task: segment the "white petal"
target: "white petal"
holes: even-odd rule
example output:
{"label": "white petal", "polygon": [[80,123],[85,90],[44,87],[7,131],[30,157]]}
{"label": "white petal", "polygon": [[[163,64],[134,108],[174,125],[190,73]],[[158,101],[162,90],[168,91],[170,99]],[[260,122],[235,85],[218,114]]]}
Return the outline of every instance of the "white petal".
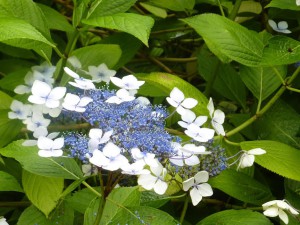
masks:
{"label": "white petal", "polygon": [[212,120],[211,122],[213,127],[218,135],[226,136],[225,135],[225,133],[224,128],[221,124],[217,123]]}
{"label": "white petal", "polygon": [[195,125],[200,126],[204,124],[207,120],[207,116],[198,116],[194,122],[194,124],[197,124]]}
{"label": "white petal", "polygon": [[182,91],[181,91],[176,87],[174,87],[170,94],[171,99],[172,99],[177,102],[179,103],[183,101],[184,99],[184,95]]}
{"label": "white petal", "polygon": [[266,216],[271,217],[275,217],[279,215],[279,209],[276,207],[271,207],[267,209],[262,213]]}
{"label": "white petal", "polygon": [[59,134],[59,132],[53,132],[49,134],[48,133],[47,138],[53,139],[52,140],[58,136]]}
{"label": "white petal", "polygon": [[158,179],[154,186],[154,190],[157,194],[161,195],[165,193],[168,187],[167,183],[159,179]]}
{"label": "white petal", "polygon": [[212,98],[210,98],[208,103],[207,108],[209,111],[210,117],[212,118],[213,117],[214,107],[213,101]]}
{"label": "white petal", "polygon": [[153,189],[154,186],[157,179],[158,178],[150,174],[145,174],[147,175],[140,175],[138,179],[138,184],[141,185],[144,189],[149,190]]}
{"label": "white petal", "polygon": [[49,149],[53,147],[53,140],[50,139],[46,137],[40,136],[38,139],[37,144],[39,149]]}
{"label": "white petal", "polygon": [[77,106],[80,107],[84,107],[89,104],[89,103],[93,101],[93,99],[89,97],[82,97],[79,102]]}
{"label": "white petal", "polygon": [[52,151],[46,150],[39,150],[38,155],[42,157],[52,157]]}
{"label": "white petal", "polygon": [[21,144],[24,146],[33,146],[37,145],[37,140],[26,140]]}
{"label": "white petal", "polygon": [[248,154],[253,155],[261,155],[266,153],[266,151],[260,148],[257,148],[247,151]]}
{"label": "white petal", "polygon": [[296,0],[296,5],[299,6],[300,6],[300,0]]}
{"label": "white petal", "polygon": [[211,196],[213,195],[213,191],[211,187],[208,183],[204,183],[199,185],[198,184],[198,189],[199,189],[202,196],[205,197]]}
{"label": "white petal", "polygon": [[192,178],[190,178],[186,180],[182,183],[183,187],[183,190],[186,191],[190,189],[194,184],[195,179],[194,178],[193,176]]}
{"label": "white petal", "polygon": [[289,220],[287,215],[283,210],[279,209],[279,218],[286,224],[288,224]]}
{"label": "white petal", "polygon": [[57,88],[53,88],[48,97],[49,98],[56,100],[59,100],[64,97],[64,96],[66,92],[66,87],[55,87]]}
{"label": "white petal", "polygon": [[184,161],[186,165],[193,166],[199,164],[200,162],[199,158],[195,155],[193,155],[191,156],[186,158]]}
{"label": "white petal", "polygon": [[240,162],[238,168],[240,168],[251,167],[253,164],[255,159],[254,155],[249,155],[246,153],[244,153],[241,157]]}
{"label": "white petal", "polygon": [[220,124],[223,124],[225,119],[225,115],[224,112],[218,109],[216,110],[215,110],[213,118],[214,121]]}
{"label": "white petal", "polygon": [[45,102],[45,106],[52,109],[52,108],[56,108],[59,107],[60,103],[60,101],[59,100],[49,99]]}
{"label": "white petal", "polygon": [[79,79],[81,77],[79,75],[67,67],[64,67],[64,71],[70,76],[76,79]]}
{"label": "white petal", "polygon": [[89,133],[89,137],[92,139],[100,139],[102,138],[102,134],[103,134],[102,130],[97,128],[93,128],[91,129],[90,129]]}
{"label": "white petal", "polygon": [[166,98],[166,99],[170,105],[176,108],[177,108],[180,103],[181,102],[178,102],[169,97]]}
{"label": "white petal", "polygon": [[200,192],[200,190],[199,190],[194,187],[194,189],[193,187],[190,191],[190,195],[192,200],[192,204],[195,206],[202,200],[202,196]]}
{"label": "white petal", "polygon": [[94,150],[96,151],[93,151],[93,155],[89,160],[89,162],[99,167],[101,167],[106,165],[111,161],[107,158],[106,158],[102,152],[98,150]]}
{"label": "white petal", "polygon": [[174,156],[170,158],[169,157],[170,162],[178,166],[182,166],[180,167],[184,166],[184,164],[183,157],[181,156]]}
{"label": "white petal", "polygon": [[53,149],[59,149],[63,147],[64,145],[64,138],[62,137],[60,138],[58,138],[54,140],[53,145]]}
{"label": "white petal", "polygon": [[164,169],[162,165],[159,163],[158,164],[156,167],[150,167],[151,170],[154,175],[156,175],[156,177],[161,176],[161,174],[162,174]]}
{"label": "white petal", "polygon": [[107,157],[115,157],[120,154],[121,150],[120,148],[111,142],[107,143],[103,149],[103,154]]}
{"label": "white petal", "polygon": [[278,30],[278,28],[276,22],[272,20],[268,20],[269,25],[271,26],[273,30]]}
{"label": "white petal", "polygon": [[199,102],[195,99],[191,98],[188,98],[184,99],[181,105],[186,108],[189,109],[194,108],[198,103]]}
{"label": "white petal", "polygon": [[206,171],[202,171],[198,172],[195,176],[195,181],[197,184],[207,182],[209,178],[209,173]]}
{"label": "white petal", "polygon": [[186,122],[190,124],[191,123],[196,119],[196,116],[194,112],[190,110],[186,110],[186,113],[181,116],[181,119]]}
{"label": "white petal", "polygon": [[116,77],[110,77],[111,82],[117,86],[121,88],[123,88],[124,84],[124,83],[120,78]]}
{"label": "white petal", "polygon": [[113,130],[111,130],[106,132],[105,132],[99,143],[100,144],[108,142],[110,139],[111,134],[112,136]]}
{"label": "white petal", "polygon": [[282,30],[286,30],[288,27],[288,23],[285,21],[280,21],[278,24],[278,29]]}
{"label": "white petal", "polygon": [[33,95],[41,97],[45,97],[49,95],[51,91],[51,88],[47,83],[37,80],[33,83],[33,85],[31,89]]}

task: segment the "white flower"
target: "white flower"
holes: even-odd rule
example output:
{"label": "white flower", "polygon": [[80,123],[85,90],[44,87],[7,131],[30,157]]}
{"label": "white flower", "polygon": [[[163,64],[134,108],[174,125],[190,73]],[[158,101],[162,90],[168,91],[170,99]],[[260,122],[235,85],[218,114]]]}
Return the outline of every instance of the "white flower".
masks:
{"label": "white flower", "polygon": [[84,97],[80,98],[79,96],[69,93],[67,93],[64,99],[64,101],[62,105],[64,108],[70,111],[83,112],[87,109],[83,108],[89,104],[89,103],[93,101],[93,99],[89,97]]}
{"label": "white flower", "polygon": [[186,109],[190,109],[194,107],[198,104],[198,101],[192,98],[185,98],[184,94],[176,87],[174,87],[170,94],[170,97],[167,97],[166,99],[170,105],[171,105],[176,108],[176,111],[180,114],[182,115],[186,113]]}
{"label": "white flower", "polygon": [[67,61],[75,68],[73,69],[80,69],[82,67],[81,63],[76,56],[72,56],[70,57],[69,57]]}
{"label": "white flower", "polygon": [[178,166],[185,166],[183,165],[193,166],[199,164],[200,162],[199,158],[195,155],[185,152],[182,151],[178,149],[176,155],[169,158],[170,162]]}
{"label": "white flower", "polygon": [[146,82],[144,81],[138,81],[136,77],[132,75],[128,75],[126,76],[125,76],[121,79],[117,77],[112,77],[109,79],[113,82],[112,83],[119,87],[123,89],[130,90],[135,90],[140,89],[138,88]]}
{"label": "white flower", "polygon": [[104,147],[102,153],[101,151],[97,149],[93,151],[93,156],[89,159],[90,163],[107,170],[114,171],[119,169],[128,163],[128,161],[126,157],[121,154],[120,155],[121,150],[120,148],[111,142],[109,142]]}
{"label": "white flower", "polygon": [[130,95],[130,94],[127,90],[123,89],[121,89],[116,92],[116,96],[113,96],[107,99],[105,102],[110,103],[121,104],[122,102],[131,101],[135,99],[135,97]]}
{"label": "white flower", "polygon": [[275,21],[271,20],[268,20],[269,25],[271,26],[273,30],[278,31],[276,32],[284,33],[288,34],[292,32],[286,28],[288,28],[288,23],[286,21],[282,21],[278,22],[278,26]]}
{"label": "white flower", "polygon": [[266,151],[260,148],[256,148],[248,151],[243,151],[243,153],[240,157],[240,161],[238,166],[238,170],[240,168],[251,167],[253,164],[255,160],[255,155],[261,155],[266,153]]}
{"label": "white flower", "polygon": [[0,219],[0,225],[10,225],[5,221],[7,220],[3,217],[1,218]]}
{"label": "white flower", "polygon": [[164,180],[167,173],[167,171],[159,162],[158,166],[154,167],[150,167],[151,172],[155,175],[149,174],[143,174],[139,176],[138,180],[138,184],[142,186],[144,189],[149,190],[154,189],[154,190],[156,193],[161,195],[165,193],[168,187],[167,181],[166,183],[165,180]]}
{"label": "white flower", "polygon": [[129,164],[129,163],[125,165],[121,168],[122,170],[121,174],[135,175],[150,174],[150,171],[146,169],[144,169],[144,165],[146,165],[141,161],[137,161],[131,164]]}
{"label": "white flower", "polygon": [[224,123],[225,117],[225,113],[218,109],[216,110],[214,110],[214,105],[211,97],[207,106],[207,107],[209,111],[210,116],[212,120],[211,119],[211,123],[216,132],[220,135],[225,136],[225,132],[223,127],[222,124]]}
{"label": "white flower", "polygon": [[29,96],[28,100],[32,103],[40,105],[44,104],[49,108],[55,108],[59,107],[60,103],[60,101],[59,100],[63,98],[66,92],[66,88],[64,87],[58,87],[51,89],[51,88],[47,83],[37,80],[33,83],[33,85],[31,90],[33,94]]}
{"label": "white flower", "polygon": [[[54,77],[53,76],[54,72],[56,68],[55,66],[49,65],[49,63],[45,61],[46,62],[44,62],[40,65],[34,66],[30,69],[32,69],[32,71],[37,71],[42,74],[45,79],[46,76],[46,79]],[[53,81],[52,84],[54,81],[53,79]],[[41,81],[43,81],[42,79]]]}
{"label": "white flower", "polygon": [[108,69],[108,68],[105,63],[103,63],[98,66],[99,67],[94,66],[90,66],[88,67],[89,73],[92,76],[92,80],[97,83],[103,81],[107,83],[111,82],[110,81],[111,76],[112,77],[117,73],[115,72],[117,71]]}
{"label": "white flower", "polygon": [[103,134],[103,131],[100,129],[96,128],[92,128],[91,130],[90,128],[89,135],[90,139],[88,143],[89,148],[91,151],[95,151],[93,150],[98,149],[98,145],[101,144],[108,142],[113,132],[113,130],[108,131]]}
{"label": "white flower", "polygon": [[95,86],[91,80],[80,77],[79,75],[67,67],[64,67],[64,71],[70,76],[73,77],[75,82],[71,82],[70,80],[69,84],[80,89],[85,90],[95,89]]}
{"label": "white flower", "polygon": [[209,175],[207,171],[200,171],[193,177],[183,182],[183,189],[184,191],[188,191],[190,188],[190,195],[192,202],[192,203],[194,206],[198,204],[202,199],[202,197],[205,197],[213,195],[213,192],[211,187],[207,182],[209,178]]}
{"label": "white flower", "polygon": [[215,131],[213,129],[205,128],[201,128],[196,125],[192,123],[193,124],[188,125],[187,130],[184,131],[186,135],[187,135],[197,141],[202,142],[206,142],[214,137],[214,135]]}
{"label": "white flower", "polygon": [[299,6],[300,6],[300,0],[296,0],[296,5]]}
{"label": "white flower", "polygon": [[137,148],[132,148],[131,151],[132,156],[135,161],[136,159],[136,162],[140,161],[143,162],[144,166],[146,164],[152,167],[154,167],[158,166],[157,158],[156,160],[155,158],[155,154],[151,153],[143,152],[139,151],[141,150]]}
{"label": "white flower", "polygon": [[23,104],[22,102],[15,100],[13,100],[11,105],[10,108],[13,111],[8,113],[8,118],[13,119],[25,120],[30,114],[31,110],[30,109],[30,105]]}
{"label": "white flower", "polygon": [[200,126],[204,124],[207,120],[207,116],[198,116],[197,119],[195,113],[189,110],[185,110],[185,114],[184,112],[181,116],[182,121],[178,121],[178,123],[181,127],[186,128],[191,124],[193,123],[198,126]]}
{"label": "white flower", "polygon": [[280,219],[286,224],[288,224],[288,217],[285,211],[283,210],[286,210],[292,214],[294,215],[298,215],[300,213],[297,211],[284,200],[274,200],[263,204],[263,209],[266,210],[262,213],[266,216],[270,217],[274,217],[279,216]]}
{"label": "white flower", "polygon": [[63,155],[63,151],[60,149],[63,147],[64,143],[64,139],[63,137],[53,140],[47,137],[42,136],[38,138],[37,145],[40,150],[38,151],[39,156],[44,157],[58,157]]}

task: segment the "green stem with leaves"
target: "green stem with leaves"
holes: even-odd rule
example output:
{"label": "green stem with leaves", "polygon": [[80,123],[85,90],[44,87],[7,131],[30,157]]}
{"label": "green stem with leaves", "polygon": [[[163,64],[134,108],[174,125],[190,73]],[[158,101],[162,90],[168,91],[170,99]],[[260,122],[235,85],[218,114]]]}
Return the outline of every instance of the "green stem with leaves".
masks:
{"label": "green stem with leaves", "polygon": [[182,224],[184,220],[188,206],[189,200],[189,195],[187,195],[186,194],[184,203],[180,218],[180,224]]}
{"label": "green stem with leaves", "polygon": [[245,128],[251,124],[264,114],[265,112],[271,108],[274,104],[288,88],[291,84],[293,80],[297,77],[300,71],[300,67],[298,67],[292,75],[291,77],[287,78],[285,84],[281,86],[281,87],[277,92],[269,101],[263,108],[250,118],[246,121],[234,129],[226,133],[226,137],[232,136]]}

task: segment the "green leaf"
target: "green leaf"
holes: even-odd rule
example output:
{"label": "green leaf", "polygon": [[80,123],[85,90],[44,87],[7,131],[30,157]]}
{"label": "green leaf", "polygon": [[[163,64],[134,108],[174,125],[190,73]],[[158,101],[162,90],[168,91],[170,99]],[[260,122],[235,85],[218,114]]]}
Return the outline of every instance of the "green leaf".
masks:
{"label": "green leaf", "polygon": [[94,18],[86,20],[83,20],[83,23],[90,25],[102,27],[104,28],[115,29],[128,33],[134,36],[140,40],[147,46],[148,46],[148,41],[151,29],[154,24],[154,20],[151,17],[147,16],[140,15],[132,13],[120,13],[112,15]]}
{"label": "green leaf", "polygon": [[48,41],[38,30],[28,23],[26,21],[14,18],[10,18],[6,17],[8,18],[0,18],[0,42],[2,42],[13,46],[27,49],[31,49],[35,50],[38,54],[42,54],[42,52],[45,52],[45,44],[52,47],[55,47],[55,45]]}
{"label": "green leaf", "polygon": [[206,97],[195,87],[189,83],[174,75],[166,73],[158,72],[147,74],[135,74],[138,79],[146,81],[144,85],[139,89],[139,94],[149,96],[153,96],[154,93],[156,97],[158,92],[160,96],[169,96],[171,91],[175,87],[179,88],[184,94],[186,98],[191,97],[197,100],[199,102],[193,110],[197,115],[208,115],[207,105],[208,101]]}
{"label": "green leaf", "polygon": [[27,197],[36,207],[44,213],[47,218],[49,214],[56,206],[63,190],[64,184],[64,179],[60,178],[46,177],[30,173],[29,171],[23,170],[22,179],[22,184]]}
{"label": "green leaf", "polygon": [[98,212],[100,201],[100,199],[96,197],[92,200],[84,213],[84,225],[94,225],[95,223],[96,216]]}
{"label": "green leaf", "polygon": [[48,220],[43,213],[39,210],[33,205],[30,206],[24,210],[20,216],[17,224],[20,225],[38,224],[39,225],[51,225],[51,221]]}
{"label": "green leaf", "polygon": [[[6,12],[2,14],[2,16],[12,18],[13,17],[24,20],[30,24],[40,32],[47,40],[51,41],[51,37],[49,28],[44,15],[40,8],[36,5],[36,3],[31,0],[1,0],[0,3],[0,16],[1,18],[1,12],[5,11]],[[48,45],[43,44],[43,48],[42,48],[45,55],[49,58],[51,58],[51,54],[52,50]],[[41,55],[44,56],[40,51],[35,49],[36,52]]]}
{"label": "green leaf", "polygon": [[243,81],[248,88],[253,94],[256,98],[262,101],[266,99],[268,97],[281,85],[281,81],[278,77],[275,72],[276,69],[284,81],[284,79],[286,75],[287,70],[286,66],[280,66],[272,68],[273,67],[249,67],[241,65],[240,70],[240,76]]}
{"label": "green leaf", "polygon": [[20,162],[23,168],[28,171],[35,174],[48,177],[56,177],[75,180],[79,179],[83,177],[82,172],[80,168],[74,159],[70,158],[63,157],[57,158],[45,158],[38,156],[38,150],[36,146],[28,147],[22,146],[23,140],[13,142],[4,148],[0,149],[0,153],[4,156],[13,158],[19,162]]}
{"label": "green leaf", "polygon": [[299,11],[300,9],[300,7],[296,5],[296,1],[292,0],[291,1],[281,0],[272,0],[266,7],[265,5],[266,9],[268,7],[273,7],[283,9],[294,10]]}
{"label": "green leaf", "polygon": [[99,43],[102,44],[114,44],[119,46],[121,50],[121,55],[120,57],[116,57],[114,58],[119,58],[119,60],[116,64],[112,65],[112,68],[116,69],[116,70],[120,68],[130,61],[135,55],[142,45],[143,44],[139,41],[133,36],[126,33],[116,33],[104,39]]}
{"label": "green leaf", "polygon": [[8,114],[9,110],[1,110],[0,113],[0,147],[2,147],[9,143],[18,135],[21,129],[24,125],[21,121],[16,119],[12,120],[8,118]]}
{"label": "green leaf", "polygon": [[13,100],[14,99],[5,93],[1,91],[0,92],[0,100],[1,98],[0,110],[6,109],[10,109],[10,106]]}
{"label": "green leaf", "polygon": [[[94,193],[90,190],[88,188],[84,188],[86,189],[83,189],[74,193],[71,197],[67,198],[66,201],[69,206],[70,207],[83,214],[84,214],[86,210],[89,206],[90,202],[95,198],[95,193]],[[99,188],[94,188],[98,191],[100,191]]]}
{"label": "green leaf", "polygon": [[[0,62],[1,72],[5,74],[5,76],[10,73],[18,71],[22,69],[27,69],[27,71],[29,71],[31,67],[35,65],[33,62],[26,61],[21,59],[2,59],[4,60],[0,60]],[[0,82],[2,80],[1,78]]]}
{"label": "green leaf", "polygon": [[199,74],[207,81],[211,83],[214,78],[213,89],[215,90],[220,94],[229,99],[233,101],[237,102],[244,108],[246,108],[246,89],[239,75],[236,71],[231,64],[224,64],[220,62],[218,58],[213,55],[209,51],[206,47],[202,47],[197,57],[198,63],[198,68]]}
{"label": "green leaf", "polygon": [[264,45],[259,36],[257,32],[251,31],[240,25],[222,16],[215,14],[202,14],[193,17],[181,20],[183,21],[196,30],[197,33],[201,35],[206,43],[210,50],[220,58],[228,57],[233,60],[245,65],[251,66],[255,66],[260,64],[262,58]]}
{"label": "green leaf", "polygon": [[161,195],[156,194],[154,191],[142,191],[141,194],[141,199],[140,199],[142,207],[143,206],[147,206],[155,208],[158,208],[162,206],[168,202],[171,198],[171,196],[167,196]]}
{"label": "green leaf", "polygon": [[0,87],[3,89],[7,90],[12,91],[19,85],[24,84],[24,78],[27,73],[30,69],[31,68],[20,68],[19,70],[15,71],[12,72],[8,74],[3,78],[0,81]]}
{"label": "green leaf", "polygon": [[136,0],[113,0],[115,1],[107,0],[96,0],[92,5],[87,17],[88,19],[95,18],[99,17],[112,15],[114,14],[126,12],[131,6],[135,4]]}
{"label": "green leaf", "polygon": [[207,217],[198,223],[196,224],[199,225],[212,225],[214,224],[231,225],[272,225],[272,224],[263,214],[258,212],[254,212],[250,210],[235,210],[231,209],[233,210],[227,210],[216,213],[213,214]]}
{"label": "green leaf", "polygon": [[0,191],[8,191],[23,192],[23,191],[15,177],[6,172],[0,171]]}
{"label": "green leaf", "polygon": [[191,10],[193,9],[195,4],[195,0],[150,0],[150,4],[151,3],[162,8],[164,8],[169,9],[175,11],[182,11]]}
{"label": "green leaf", "polygon": [[165,9],[160,8],[146,3],[140,2],[140,5],[148,11],[154,15],[161,18],[165,18],[167,17],[167,13]]}
{"label": "green leaf", "polygon": [[57,11],[43,4],[37,4],[43,13],[47,24],[50,29],[58,30],[68,32],[73,32],[74,30],[74,29],[67,20],[66,17]]}
{"label": "green leaf", "polygon": [[232,170],[226,170],[217,176],[208,180],[212,187],[216,188],[237,199],[244,202],[249,203],[256,205],[260,205],[272,199],[273,199],[271,191],[265,186],[246,174]]}
{"label": "green leaf", "polygon": [[263,52],[263,56],[260,64],[263,66],[267,66],[282,65],[294,63],[299,61],[300,55],[300,42],[288,37],[284,36],[273,36],[273,37],[269,39],[267,44]]}
{"label": "green leaf", "polygon": [[137,206],[135,207],[129,207],[128,210],[123,210],[118,213],[112,221],[113,224],[122,224],[139,225],[145,223],[143,224],[160,225],[177,225],[180,223],[172,217],[167,213],[161,210],[145,206]]}
{"label": "green leaf", "polygon": [[263,117],[255,122],[255,131],[258,135],[260,139],[265,139],[277,141],[293,146],[293,147],[300,148],[300,139],[298,134],[300,125],[300,117],[299,113],[294,110],[290,105],[279,99],[271,108],[267,113],[265,113]]}
{"label": "green leaf", "polygon": [[300,151],[288,145],[279,142],[273,141],[265,141],[251,141],[241,142],[242,149],[248,150],[256,148],[261,148],[266,150],[266,154],[260,155],[255,157],[255,162],[263,167],[280,175],[295,180],[300,181],[300,173],[294,168],[298,168],[300,161]]}
{"label": "green leaf", "polygon": [[128,212],[127,207],[132,207],[136,206],[140,204],[140,192],[138,191],[138,187],[124,187],[120,188],[115,189],[108,195],[101,219],[100,224],[105,224],[112,223],[115,217],[118,213],[119,212],[124,210]]}

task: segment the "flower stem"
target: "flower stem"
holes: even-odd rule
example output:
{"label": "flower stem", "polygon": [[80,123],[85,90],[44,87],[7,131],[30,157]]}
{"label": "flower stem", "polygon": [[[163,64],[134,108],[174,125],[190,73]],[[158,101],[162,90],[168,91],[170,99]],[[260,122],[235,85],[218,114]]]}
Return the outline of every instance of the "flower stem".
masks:
{"label": "flower stem", "polygon": [[102,217],[104,207],[105,203],[105,197],[104,188],[105,188],[102,175],[101,171],[101,167],[99,170],[99,178],[100,182],[101,194],[99,206],[97,215],[95,220],[94,225],[99,225]]}
{"label": "flower stem", "polygon": [[182,224],[184,220],[188,206],[189,200],[189,196],[187,195],[186,194],[184,203],[180,218],[180,224]]}
{"label": "flower stem", "polygon": [[229,18],[229,19],[234,21],[238,13],[238,11],[242,2],[242,0],[236,0],[236,1],[232,10],[228,18]]}

